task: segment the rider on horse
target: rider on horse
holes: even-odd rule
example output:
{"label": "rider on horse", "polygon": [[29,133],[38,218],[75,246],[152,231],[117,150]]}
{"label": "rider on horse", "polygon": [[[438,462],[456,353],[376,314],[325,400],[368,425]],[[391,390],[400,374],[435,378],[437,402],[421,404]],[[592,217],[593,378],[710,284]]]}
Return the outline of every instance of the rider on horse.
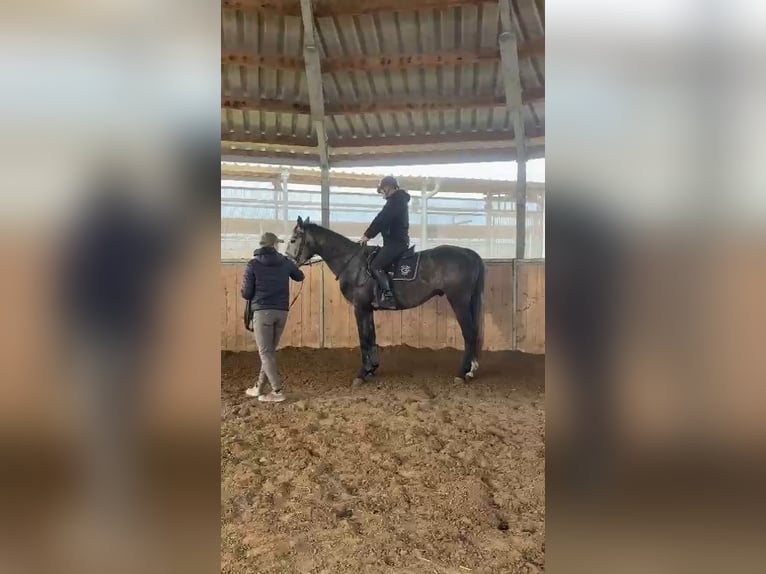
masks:
{"label": "rider on horse", "polygon": [[379,308],[386,309],[396,309],[396,304],[387,270],[409,247],[409,223],[408,204],[411,196],[404,190],[399,188],[397,180],[391,176],[386,176],[379,182],[378,193],[384,195],[387,203],[374,219],[359,241],[363,245],[380,233],[383,238],[383,246],[371,264],[371,271],[380,288],[382,296]]}

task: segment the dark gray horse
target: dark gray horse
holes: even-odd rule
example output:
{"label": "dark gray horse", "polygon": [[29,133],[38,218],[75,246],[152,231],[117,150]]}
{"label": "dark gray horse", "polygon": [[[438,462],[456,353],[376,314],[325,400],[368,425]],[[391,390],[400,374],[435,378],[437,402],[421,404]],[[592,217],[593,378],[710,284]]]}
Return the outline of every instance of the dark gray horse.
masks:
{"label": "dark gray horse", "polygon": [[[474,377],[479,364],[478,359],[481,343],[482,302],[485,270],[481,257],[473,250],[452,246],[441,246],[421,252],[416,278],[411,281],[395,281],[394,292],[400,310],[416,307],[435,296],[446,296],[458,320],[464,340],[464,355],[456,381]],[[367,271],[367,262],[372,248],[363,247],[343,236],[299,217],[286,250],[287,256],[295,260],[298,265],[305,265],[314,255],[319,255],[335,275],[344,296],[354,307],[359,334],[362,363],[353,383],[358,384],[371,378],[379,366],[374,320],[374,306],[377,300],[374,281]]]}

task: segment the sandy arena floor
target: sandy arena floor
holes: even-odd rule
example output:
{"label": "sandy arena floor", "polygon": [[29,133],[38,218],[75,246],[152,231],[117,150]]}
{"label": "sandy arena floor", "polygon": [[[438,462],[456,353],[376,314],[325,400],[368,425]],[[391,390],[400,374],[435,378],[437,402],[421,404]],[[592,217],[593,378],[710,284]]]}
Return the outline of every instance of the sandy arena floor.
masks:
{"label": "sandy arena floor", "polygon": [[358,362],[358,351],[287,349],[277,355],[289,400],[281,404],[261,404],[243,394],[257,374],[258,356],[252,352],[222,355],[221,451],[222,455],[222,573],[320,573],[331,574],[390,573],[531,573],[544,571],[544,358],[513,353],[484,353],[477,381],[457,386],[452,380],[461,355],[456,351],[428,351],[402,347],[382,350],[379,377],[364,387],[350,387]]}

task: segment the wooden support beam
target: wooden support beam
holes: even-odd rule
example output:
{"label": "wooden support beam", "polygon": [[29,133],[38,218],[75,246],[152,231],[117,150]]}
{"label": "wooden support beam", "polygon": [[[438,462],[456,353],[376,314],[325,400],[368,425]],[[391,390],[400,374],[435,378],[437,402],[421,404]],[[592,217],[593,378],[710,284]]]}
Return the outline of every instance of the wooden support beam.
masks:
{"label": "wooden support beam", "polygon": [[[506,105],[505,98],[489,95],[483,96],[457,97],[433,99],[417,99],[405,101],[396,101],[342,102],[328,104],[326,111],[328,115],[346,115],[372,113],[420,112],[443,111],[472,108],[487,108],[502,107]],[[525,89],[522,97],[525,104],[544,100],[545,92],[544,87]]]}
{"label": "wooden support beam", "polygon": [[[453,66],[500,61],[500,51],[496,48],[484,48],[486,49],[448,51],[424,54],[418,53],[394,54],[372,56],[338,57],[325,58],[321,60],[322,73],[383,70],[392,69],[429,68],[444,66]],[[222,50],[221,64],[289,70],[303,70],[305,65],[302,57],[296,57],[280,55],[266,55],[257,53],[232,50]],[[544,54],[545,38],[538,38],[518,45],[518,54],[520,58]]]}
{"label": "wooden support beam", "polygon": [[[429,150],[414,152],[388,153],[384,154],[368,153],[360,155],[334,156],[332,162],[333,170],[348,167],[386,166],[453,163],[497,161],[515,160],[515,149],[501,149],[463,150],[435,151]],[[222,161],[252,162],[266,164],[312,167],[316,168],[320,161],[316,154],[266,152],[256,151],[232,150],[228,147],[221,147]],[[544,157],[544,147],[528,147],[528,159]],[[478,172],[473,175],[480,178],[482,173]]]}
{"label": "wooden support beam", "polygon": [[330,182],[329,177],[329,152],[325,128],[323,120],[315,120],[315,129],[318,140],[319,160],[321,171],[321,222],[322,226],[329,228],[330,224],[329,213]]}
{"label": "wooden support beam", "polygon": [[285,169],[280,174],[281,191],[282,191],[280,216],[279,218],[282,222],[283,233],[285,236],[289,236],[290,228],[290,222],[288,221],[289,203],[289,185],[290,171]]}
{"label": "wooden support beam", "polygon": [[310,106],[301,102],[292,102],[285,100],[267,99],[263,99],[246,96],[232,96],[222,95],[221,105],[222,109],[258,112],[258,111],[278,113],[287,113],[308,115],[310,112]]}
{"label": "wooden support beam", "polygon": [[299,155],[307,155],[318,156],[317,149],[315,146],[298,145],[299,144],[281,141],[286,138],[279,138],[278,140],[252,141],[238,141],[234,139],[221,139],[222,146],[226,146],[232,149],[237,149],[246,151],[277,152],[282,152]]}
{"label": "wooden support beam", "polygon": [[[515,160],[514,148],[508,149],[457,150],[437,151],[428,150],[381,154],[377,153],[370,153],[354,156],[333,156],[333,168],[354,167],[412,165],[498,161]],[[544,157],[544,148],[542,146],[528,149],[528,159]],[[481,177],[481,173],[477,172],[474,177]]]}
{"label": "wooden support beam", "polygon": [[[338,102],[326,105],[323,100],[317,105],[328,115],[348,115],[372,113],[423,112],[502,107],[506,105],[506,99],[491,95],[487,96],[456,97],[433,99],[417,99],[405,101]],[[311,114],[311,104],[271,99],[260,99],[243,96],[224,96],[222,98],[222,109],[228,109],[244,111],[257,111],[279,113],[289,113],[307,115]],[[522,103],[526,104],[543,101],[545,96],[545,87],[534,87],[522,91]]]}
{"label": "wooden support beam", "polygon": [[253,13],[258,12],[272,13],[287,16],[301,16],[301,10],[300,3],[295,0],[221,0],[221,4],[222,10],[249,12]]}
{"label": "wooden support beam", "polygon": [[516,203],[516,258],[521,259],[525,258],[526,238],[526,163],[527,157],[523,118],[522,93],[520,82],[516,36],[510,29],[510,7],[509,0],[500,0],[501,19],[502,25],[505,30],[500,36],[499,41],[507,104],[513,123],[517,166]]}
{"label": "wooden support beam", "polygon": [[315,44],[310,44],[305,47],[304,53],[309,101],[309,106],[313,120],[323,120],[325,113],[325,105],[322,84],[321,67],[317,48]]}
{"label": "wooden support beam", "polygon": [[370,148],[360,147],[331,147],[331,154],[334,159],[343,156],[354,156],[375,154],[380,155],[399,153],[436,152],[483,150],[516,150],[516,145],[513,139],[493,141],[479,141],[467,140],[460,142],[453,142],[409,145],[403,142],[401,143],[391,142],[387,145],[383,145]]}
{"label": "wooden support beam", "polygon": [[304,147],[314,149],[317,147],[317,141],[315,137],[303,138],[288,136],[266,136],[259,134],[254,134],[234,132],[227,132],[223,131],[221,134],[221,141],[241,143],[248,144],[252,146],[267,145],[289,146],[295,148],[300,148]]}
{"label": "wooden support beam", "polygon": [[[404,146],[435,146],[447,144],[463,145],[467,143],[486,144],[506,144],[513,145],[513,132],[507,131],[500,131],[496,132],[464,133],[406,136],[387,136],[351,139],[334,139],[330,143],[333,153],[337,153],[339,149],[349,150],[356,149],[360,152],[371,151],[375,148],[381,148],[389,146],[399,147]],[[533,138],[536,144],[542,145],[544,141],[544,131],[540,130],[529,134],[528,137]]]}
{"label": "wooden support beam", "polygon": [[478,64],[484,62],[494,62],[499,60],[499,51],[494,49],[484,49],[476,51],[464,50],[430,54],[397,54],[373,56],[342,57],[330,58],[323,62],[323,68],[326,73],[330,73],[354,71],[368,71],[392,69],[425,68],[452,65]]}
{"label": "wooden support beam", "polygon": [[[410,0],[317,0],[314,12],[314,17],[352,16],[380,12],[398,12],[432,10],[441,10],[463,6],[477,6],[483,4],[490,3],[490,0],[418,0],[414,2]],[[223,10],[235,10],[245,12],[262,12],[278,14],[288,16],[301,16],[301,3],[295,0],[222,0],[221,5]]]}
{"label": "wooden support beam", "polygon": [[315,28],[312,0],[300,0],[300,8],[304,31],[304,57],[312,123],[317,140],[317,148],[321,172],[321,224],[329,229],[329,196],[330,192],[329,179],[329,155],[325,123],[325,107],[321,67],[317,45],[317,34]]}
{"label": "wooden support beam", "polygon": [[321,168],[321,225],[326,228],[330,228],[330,189],[329,164],[323,164]]}
{"label": "wooden support beam", "polygon": [[[499,131],[497,132],[465,133],[404,136],[397,135],[351,139],[339,138],[326,141],[332,153],[338,153],[339,149],[347,153],[353,153],[353,149],[363,153],[374,148],[412,146],[436,146],[450,144],[457,146],[468,144],[486,144],[501,143],[506,147],[513,146],[513,131]],[[318,145],[317,140],[313,138],[300,138],[288,136],[264,136],[260,134],[249,134],[221,132],[221,141],[247,145],[252,148],[265,147],[279,147],[290,148],[300,151],[315,149]],[[544,145],[544,129],[534,131],[527,131],[527,138],[535,145]]]}
{"label": "wooden support beam", "polygon": [[314,150],[309,154],[301,154],[269,151],[247,150],[242,147],[227,145],[222,141],[221,152],[221,157],[222,161],[231,161],[240,162],[245,161],[282,166],[288,165],[293,166],[316,167],[318,160],[318,156]]}
{"label": "wooden support beam", "polygon": [[489,3],[487,0],[418,0],[414,2],[410,0],[318,0],[316,11],[316,17],[348,16],[368,14],[378,12],[401,12],[435,10],[443,10],[451,8],[466,6],[476,6]]}
{"label": "wooden support beam", "polygon": [[287,70],[303,70],[305,65],[302,57],[287,56],[281,55],[266,55],[252,52],[226,50],[222,50],[221,57],[221,64],[225,64],[252,67],[257,67]]}
{"label": "wooden support beam", "polygon": [[[454,66],[487,62],[496,62],[500,60],[500,54],[498,49],[490,48],[489,49],[449,51],[426,54],[415,53],[405,54],[389,54],[374,56],[340,57],[330,58],[323,60],[322,65],[325,73],[329,73],[353,71],[368,71],[392,69],[427,68],[445,66]],[[540,38],[519,45],[519,57],[530,57],[543,54],[545,46],[544,38]]]}

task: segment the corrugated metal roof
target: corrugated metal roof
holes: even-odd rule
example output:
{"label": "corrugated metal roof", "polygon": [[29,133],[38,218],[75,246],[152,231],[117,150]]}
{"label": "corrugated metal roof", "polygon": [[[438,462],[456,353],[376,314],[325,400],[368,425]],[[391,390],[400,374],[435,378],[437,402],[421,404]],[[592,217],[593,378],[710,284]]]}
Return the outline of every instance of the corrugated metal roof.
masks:
{"label": "corrugated metal roof", "polygon": [[[457,149],[434,146],[427,136],[448,135],[464,140],[472,134],[501,133],[512,139],[511,117],[504,103],[504,88],[499,59],[486,58],[475,62],[400,68],[396,65],[378,69],[350,69],[323,72],[327,135],[331,147],[365,144],[365,138],[374,138],[375,147],[385,138],[406,145],[408,138],[417,145],[416,150],[437,149],[437,153],[454,156]],[[300,17],[262,10],[224,10],[222,18],[223,54],[236,52],[266,59],[283,58],[278,67],[222,63],[222,95],[249,100],[246,109],[222,109],[222,138],[236,142],[223,150],[236,154],[250,147],[255,155],[289,151],[275,146],[316,145],[308,107],[307,76],[302,68],[303,26]],[[451,53],[490,53],[497,48],[502,23],[496,1],[445,8],[327,16],[315,18],[321,60],[325,62],[339,59],[384,58]],[[512,1],[512,21],[520,45],[544,38],[543,6],[535,0]],[[544,55],[539,52],[519,59],[522,88],[540,94],[544,89]],[[544,130],[544,103],[534,97],[524,105],[525,131],[539,147]],[[439,102],[448,101],[447,109],[400,109],[409,102]],[[373,111],[333,113],[333,107],[373,104]],[[344,149],[343,156],[368,156],[372,149]],[[298,106],[300,113],[279,110],[271,111],[277,105]],[[490,102],[475,107],[462,105],[468,99]],[[388,103],[400,105],[396,111],[378,110]],[[248,146],[248,142],[271,142],[271,146]],[[451,110],[449,102],[461,98]],[[503,147],[489,144],[479,149]],[[303,156],[312,157],[311,149]],[[413,152],[411,147],[400,153]]]}

